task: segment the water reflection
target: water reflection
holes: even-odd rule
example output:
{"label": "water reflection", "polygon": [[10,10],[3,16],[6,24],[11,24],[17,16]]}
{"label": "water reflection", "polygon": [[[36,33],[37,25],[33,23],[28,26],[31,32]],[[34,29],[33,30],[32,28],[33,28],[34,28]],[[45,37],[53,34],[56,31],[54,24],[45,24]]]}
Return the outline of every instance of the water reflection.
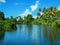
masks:
{"label": "water reflection", "polygon": [[45,37],[45,40],[47,38],[49,44],[52,45],[60,45],[60,29],[56,27],[51,28],[53,27],[47,27],[49,28],[45,27],[44,33]]}
{"label": "water reflection", "polygon": [[12,28],[10,29],[6,28],[7,30],[4,29],[3,31],[0,27],[1,30],[0,31],[0,39],[1,41],[4,37],[6,31],[11,32],[16,30],[18,28],[14,27],[16,28]]}
{"label": "water reflection", "polygon": [[[19,35],[18,37],[22,35],[23,38],[20,39],[21,40],[21,39],[25,39],[21,42],[24,43],[26,41],[26,43],[34,44],[34,45],[56,45],[57,44],[57,41],[60,39],[59,36],[56,35],[60,35],[59,30],[58,28],[53,28],[51,26],[42,26],[42,25],[18,25],[19,28],[19,33],[17,29],[17,32]],[[24,41],[24,40],[26,40]],[[57,31],[58,30],[58,31]],[[57,37],[57,38],[56,38]],[[59,38],[59,39],[58,38]],[[58,40],[57,39],[58,39]]]}
{"label": "water reflection", "polygon": [[3,43],[4,38],[5,34],[6,33],[2,30],[1,32],[0,30],[0,45],[4,44]]}
{"label": "water reflection", "polygon": [[[19,45],[60,45],[60,29],[56,27],[53,28],[51,26],[42,26],[42,25],[26,25],[26,24],[24,24],[23,25],[21,24],[21,25],[17,25],[17,30],[15,32],[14,31],[12,33],[5,32],[5,35],[3,40],[6,43],[6,45],[9,45],[10,44],[10,45],[18,45],[19,44]],[[2,34],[1,35],[2,35]],[[3,37],[3,36],[2,36]],[[9,41],[9,42],[8,41]]]}
{"label": "water reflection", "polygon": [[4,31],[0,31],[0,40],[4,38]]}
{"label": "water reflection", "polygon": [[[60,29],[55,27],[51,30],[50,36],[49,34],[50,38],[50,40],[52,44],[55,45],[59,44],[60,45],[59,41],[60,43]],[[53,42],[54,43],[52,43],[52,42]]]}

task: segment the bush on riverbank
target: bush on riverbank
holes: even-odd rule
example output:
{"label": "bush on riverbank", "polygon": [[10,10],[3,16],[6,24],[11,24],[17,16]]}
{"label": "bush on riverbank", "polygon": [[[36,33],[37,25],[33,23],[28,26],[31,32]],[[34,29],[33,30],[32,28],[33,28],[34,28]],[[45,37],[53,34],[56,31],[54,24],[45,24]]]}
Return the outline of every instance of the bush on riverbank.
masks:
{"label": "bush on riverbank", "polygon": [[3,30],[11,30],[15,28],[16,28],[16,21],[17,23],[16,19],[11,16],[10,18],[6,18],[4,17],[4,13],[2,12],[0,12],[0,31]]}

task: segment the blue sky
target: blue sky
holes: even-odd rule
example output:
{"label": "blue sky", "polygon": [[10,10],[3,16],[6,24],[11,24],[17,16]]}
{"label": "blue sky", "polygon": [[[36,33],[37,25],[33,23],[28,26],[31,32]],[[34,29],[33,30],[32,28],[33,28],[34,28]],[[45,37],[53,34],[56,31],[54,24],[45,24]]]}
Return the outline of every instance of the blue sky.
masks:
{"label": "blue sky", "polygon": [[47,8],[53,6],[58,8],[59,10],[60,8],[60,0],[0,0],[0,11],[3,11],[5,15],[5,17],[7,17],[14,16],[12,17],[23,16],[21,17],[26,16],[26,14],[30,13],[31,14],[34,16],[36,16],[37,13],[39,8],[43,8],[46,7]]}

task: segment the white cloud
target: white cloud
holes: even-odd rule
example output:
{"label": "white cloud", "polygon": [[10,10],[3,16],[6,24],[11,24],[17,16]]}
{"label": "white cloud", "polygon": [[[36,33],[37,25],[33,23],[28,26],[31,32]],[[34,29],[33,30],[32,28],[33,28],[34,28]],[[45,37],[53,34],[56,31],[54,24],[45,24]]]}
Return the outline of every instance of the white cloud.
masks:
{"label": "white cloud", "polygon": [[22,14],[20,14],[21,17],[28,16],[26,15],[30,14],[32,13],[28,10],[30,9],[26,9]]}
{"label": "white cloud", "polygon": [[44,12],[40,12],[41,16],[43,13]]}
{"label": "white cloud", "polygon": [[[31,7],[30,5],[31,11],[28,9],[27,9],[21,14],[18,15],[22,17],[29,15],[27,14],[32,14],[32,12],[33,12],[37,9],[39,5],[39,1],[36,1],[35,5],[31,5]],[[38,16],[33,16],[33,18],[36,18]]]}
{"label": "white cloud", "polygon": [[5,3],[7,1],[5,0],[0,0],[0,2]]}
{"label": "white cloud", "polygon": [[60,10],[60,6],[56,9]]}
{"label": "white cloud", "polygon": [[38,16],[34,16],[32,17],[36,19],[37,17]]}
{"label": "white cloud", "polygon": [[30,7],[32,12],[36,10],[38,8],[39,2],[40,1],[36,1],[35,5],[31,5]]}

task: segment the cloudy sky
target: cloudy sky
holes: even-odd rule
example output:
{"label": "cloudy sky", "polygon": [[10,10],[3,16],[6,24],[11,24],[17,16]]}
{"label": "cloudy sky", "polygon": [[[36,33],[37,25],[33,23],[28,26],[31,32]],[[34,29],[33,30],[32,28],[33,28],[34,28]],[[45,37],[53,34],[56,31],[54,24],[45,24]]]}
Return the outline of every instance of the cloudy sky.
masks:
{"label": "cloudy sky", "polygon": [[46,7],[47,8],[53,6],[58,8],[59,10],[60,8],[60,0],[0,0],[0,11],[3,11],[5,15],[5,17],[7,17],[14,16],[12,17],[22,16],[22,17],[27,15],[28,13],[34,15],[32,16],[36,16],[36,12],[37,13],[39,8],[43,8]]}

